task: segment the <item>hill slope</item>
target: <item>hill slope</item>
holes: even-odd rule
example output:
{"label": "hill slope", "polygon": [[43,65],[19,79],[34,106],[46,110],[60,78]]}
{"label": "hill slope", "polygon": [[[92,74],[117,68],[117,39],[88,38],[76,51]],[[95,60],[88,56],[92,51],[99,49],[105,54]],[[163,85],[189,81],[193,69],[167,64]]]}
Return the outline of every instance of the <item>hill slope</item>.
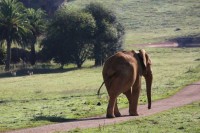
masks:
{"label": "hill slope", "polygon": [[[21,0],[26,6],[30,7],[41,8],[46,9],[47,13],[52,14],[58,7],[60,5],[64,2],[68,5],[71,6],[83,7],[91,2],[99,2],[103,4],[107,7],[112,9],[117,15],[121,22],[125,27],[127,32],[126,37],[126,44],[131,44],[159,42],[162,41],[175,40],[179,39],[178,42],[182,38],[187,40],[188,36],[191,40],[195,40],[198,44],[200,41],[200,13],[199,15],[200,9],[200,1],[194,0],[140,0],[96,0]],[[130,46],[126,45],[128,49]]]}
{"label": "hill slope", "polygon": [[67,4],[74,5],[82,7],[88,3],[96,1],[101,3],[115,11],[118,17],[127,30],[126,43],[130,44],[145,43],[164,41],[182,37],[194,37],[199,36],[200,30],[200,1],[194,0],[173,0],[175,1],[169,0],[144,0],[140,1],[136,0],[108,0],[110,1],[104,0],[75,0]]}

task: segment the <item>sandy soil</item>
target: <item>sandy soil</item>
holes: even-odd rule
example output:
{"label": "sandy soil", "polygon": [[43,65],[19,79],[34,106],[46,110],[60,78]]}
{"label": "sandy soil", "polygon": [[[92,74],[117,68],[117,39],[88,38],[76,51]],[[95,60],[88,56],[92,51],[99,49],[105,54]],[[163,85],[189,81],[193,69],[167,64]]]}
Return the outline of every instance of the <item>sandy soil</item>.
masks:
{"label": "sandy soil", "polygon": [[157,47],[160,48],[158,47],[163,48],[170,48],[179,47],[179,44],[176,42],[163,42],[159,43],[155,43],[141,44],[135,44],[132,46],[141,47]]}
{"label": "sandy soil", "polygon": [[141,105],[138,107],[138,111],[140,116],[128,116],[128,109],[124,109],[119,112],[121,112],[123,116],[118,118],[109,119],[105,118],[105,115],[97,117],[94,117],[76,120],[62,123],[54,124],[38,127],[25,129],[7,132],[10,133],[51,133],[61,131],[67,131],[72,130],[76,128],[86,128],[97,127],[112,124],[126,121],[140,117],[142,117],[152,115],[163,111],[182,106],[189,104],[196,101],[200,101],[200,81],[195,83],[194,83],[184,88],[179,92],[173,96],[169,97],[169,98],[153,102],[152,105],[152,109],[148,110],[146,105]]}

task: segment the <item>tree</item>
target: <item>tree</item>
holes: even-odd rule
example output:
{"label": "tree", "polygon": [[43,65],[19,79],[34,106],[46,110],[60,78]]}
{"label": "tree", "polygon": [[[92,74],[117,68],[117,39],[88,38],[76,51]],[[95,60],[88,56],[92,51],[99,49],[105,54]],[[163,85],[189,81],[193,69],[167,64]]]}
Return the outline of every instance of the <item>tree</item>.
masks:
{"label": "tree", "polygon": [[11,44],[14,43],[18,44],[22,44],[23,39],[28,35],[26,34],[30,34],[31,25],[30,25],[26,15],[25,12],[25,8],[22,3],[17,1],[18,0],[1,0],[0,3],[0,41],[5,41],[7,47],[6,54],[6,58],[5,69],[6,71],[10,70],[11,49]]}
{"label": "tree", "polygon": [[[44,10],[45,10],[46,13],[51,16],[51,15],[55,14],[54,13],[59,7],[60,6],[65,2],[67,1],[65,0],[19,0],[23,3],[24,3],[25,6],[29,8],[39,9],[40,8]],[[68,3],[69,0],[67,0]]]}
{"label": "tree", "polygon": [[91,4],[87,5],[85,10],[91,14],[95,19],[97,28],[94,34],[94,45],[92,58],[96,59],[95,60],[95,66],[101,65],[107,57],[122,49],[123,39],[124,33],[125,35],[124,28],[119,22],[116,17],[116,15],[112,11],[107,8],[105,8],[102,4],[98,3],[89,3]]}
{"label": "tree", "polygon": [[36,60],[35,45],[38,37],[43,33],[44,33],[45,29],[46,23],[44,19],[45,15],[46,15],[43,10],[39,9],[36,10],[31,8],[28,8],[27,11],[27,15],[30,22],[31,27],[32,25],[31,32],[33,32],[29,35],[30,36],[26,38],[28,38],[27,43],[29,43],[31,47],[30,61],[31,65],[34,65]]}
{"label": "tree", "polygon": [[5,56],[5,55],[6,54],[3,46],[2,48],[0,43],[0,45],[0,65],[3,65],[4,64]]}
{"label": "tree", "polygon": [[49,55],[49,57],[53,57],[54,61],[61,64],[61,67],[68,63],[74,63],[76,64],[78,68],[80,68],[85,60],[88,58],[91,53],[92,46],[91,43],[92,38],[95,28],[95,23],[94,19],[91,14],[85,12],[81,10],[77,10],[77,9],[66,6],[62,6],[55,14],[54,18],[48,29],[47,36],[44,40],[43,43],[43,51],[45,48],[45,50]]}

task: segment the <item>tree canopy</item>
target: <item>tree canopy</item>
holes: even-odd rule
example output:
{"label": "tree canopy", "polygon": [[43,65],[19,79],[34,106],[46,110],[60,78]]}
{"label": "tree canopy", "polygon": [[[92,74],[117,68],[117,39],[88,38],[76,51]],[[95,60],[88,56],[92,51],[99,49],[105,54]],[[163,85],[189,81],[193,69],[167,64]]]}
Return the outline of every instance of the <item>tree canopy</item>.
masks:
{"label": "tree canopy", "polygon": [[[21,45],[23,49],[29,45],[31,49],[29,60],[32,65],[34,65],[36,60],[35,45],[40,35],[43,34],[42,49],[39,53],[39,57],[46,57],[39,61],[45,60],[49,60],[53,59],[56,63],[60,63],[62,68],[66,64],[72,63],[76,64],[79,69],[86,59],[95,59],[95,65],[102,65],[106,58],[118,51],[122,49],[123,40],[124,32],[124,27],[120,23],[117,18],[114,12],[113,12],[99,3],[91,3],[84,8],[80,9],[66,5],[62,5],[55,13],[52,19],[48,18],[48,25],[44,18],[46,14],[40,9],[25,8],[22,3],[15,0],[0,0],[0,43],[4,42],[6,46],[6,51],[5,70],[10,70],[11,50],[11,45],[16,44]],[[15,56],[13,53],[12,58]]]}
{"label": "tree canopy", "polygon": [[95,60],[95,66],[103,64],[104,60],[109,56],[122,49],[123,39],[124,33],[125,35],[124,27],[121,25],[116,16],[115,13],[107,8],[105,8],[102,4],[98,3],[89,3],[91,4],[87,5],[85,10],[91,14],[95,18],[96,26],[97,26],[94,35],[94,45],[92,58],[96,59]]}
{"label": "tree canopy", "polygon": [[106,8],[102,5],[98,3],[91,3],[83,9],[76,9],[72,7],[66,5],[61,7],[56,13],[48,29],[47,36],[43,42],[43,49],[44,53],[49,53],[48,56],[54,59],[54,61],[61,64],[61,66],[68,63],[75,63],[80,68],[84,61],[89,58],[95,59],[95,65],[101,65],[107,57],[115,53],[116,51],[121,50],[123,41],[124,28],[118,21],[114,13],[110,10]]}
{"label": "tree canopy", "polygon": [[6,63],[5,70],[9,70],[10,68],[11,50],[11,44],[13,43],[20,44],[24,44],[22,43],[25,39],[27,35],[27,34],[31,34],[31,26],[27,17],[25,13],[25,8],[22,3],[17,1],[18,0],[1,0],[0,3],[0,41],[5,41],[6,43],[7,48],[6,53]]}
{"label": "tree canopy", "polygon": [[81,10],[73,8],[69,8],[65,6],[63,6],[56,12],[54,18],[49,26],[48,30],[47,35],[43,42],[43,50],[48,51],[45,53],[48,53],[50,58],[51,56],[54,60],[54,61],[61,64],[61,68],[65,64],[70,63],[74,63],[80,68],[83,63],[88,57],[90,54],[92,46],[91,44],[91,40],[94,33],[95,27],[96,27],[95,22],[91,14],[85,12]]}
{"label": "tree canopy", "polygon": [[28,38],[26,42],[27,43],[31,46],[30,62],[32,66],[33,65],[34,65],[36,61],[35,44],[37,40],[38,37],[45,32],[46,26],[45,16],[46,16],[45,12],[43,10],[39,9],[36,10],[32,8],[29,8],[26,10],[28,19],[30,21],[30,25],[32,26],[31,30],[31,34],[26,38]]}

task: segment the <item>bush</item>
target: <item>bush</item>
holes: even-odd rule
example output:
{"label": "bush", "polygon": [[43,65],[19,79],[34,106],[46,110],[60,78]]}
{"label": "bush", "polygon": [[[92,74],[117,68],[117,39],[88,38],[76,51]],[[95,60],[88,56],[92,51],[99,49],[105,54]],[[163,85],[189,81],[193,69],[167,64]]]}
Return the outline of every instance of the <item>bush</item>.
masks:
{"label": "bush", "polygon": [[18,62],[23,61],[27,63],[29,62],[30,52],[24,49],[16,48],[12,48],[11,51],[11,62],[14,63],[20,63]]}

